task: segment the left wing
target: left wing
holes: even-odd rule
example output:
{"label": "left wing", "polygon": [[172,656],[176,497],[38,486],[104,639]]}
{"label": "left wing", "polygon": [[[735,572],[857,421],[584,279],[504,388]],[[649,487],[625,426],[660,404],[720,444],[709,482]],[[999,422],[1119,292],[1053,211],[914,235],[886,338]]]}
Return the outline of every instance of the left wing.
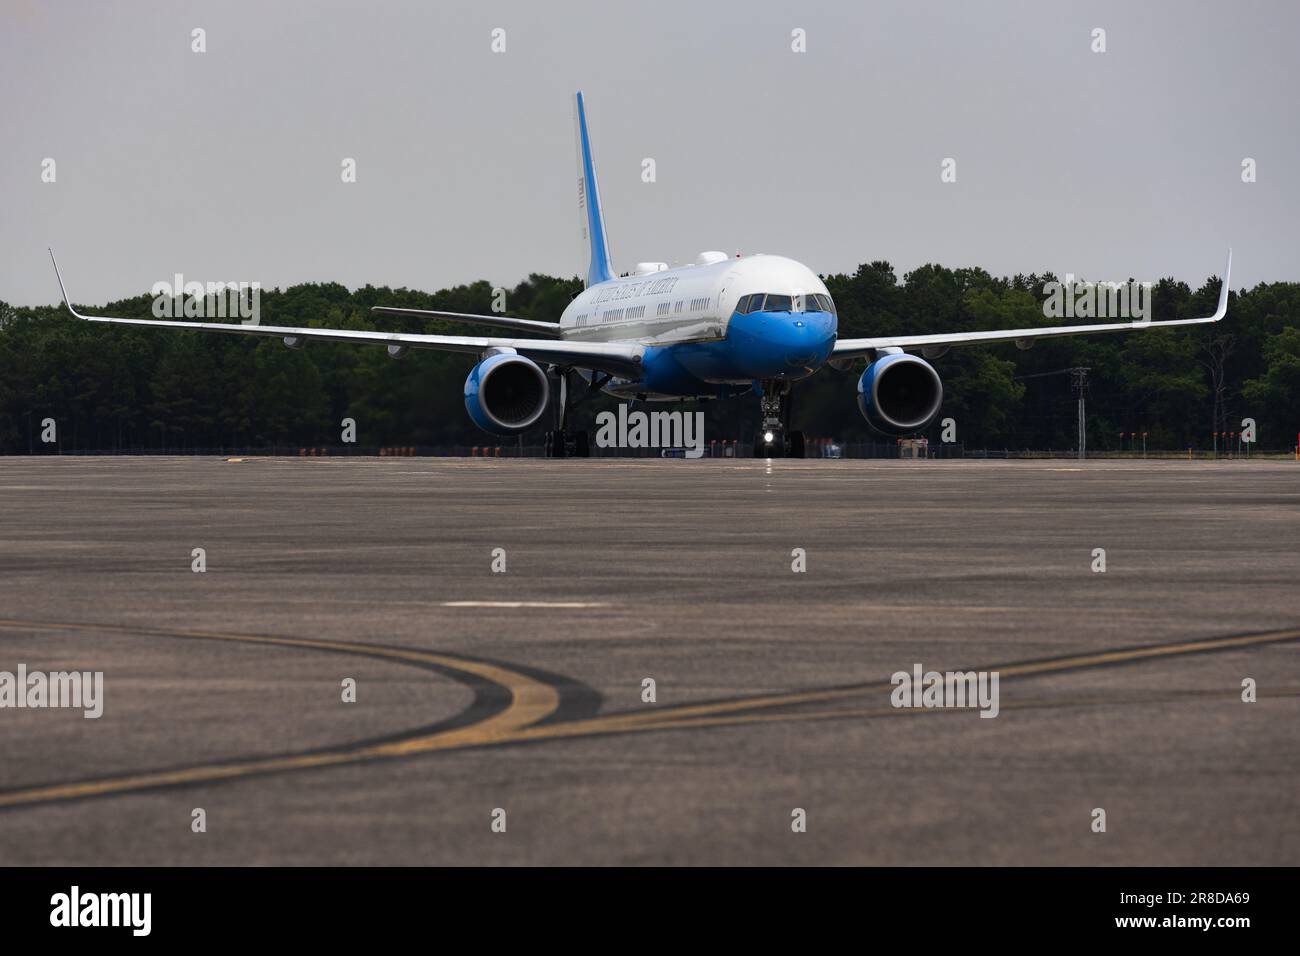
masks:
{"label": "left wing", "polygon": [[49,250],[66,307],[74,317],[87,321],[123,325],[229,333],[282,338],[289,347],[299,347],[309,341],[325,341],[388,346],[391,354],[399,355],[406,347],[468,353],[481,353],[489,349],[512,350],[539,362],[601,371],[622,377],[640,378],[643,347],[633,343],[571,342],[542,339],[483,336],[458,336],[302,327],[283,327],[246,324],[139,319],[84,315],[75,310],[67,293],[52,250]]}
{"label": "left wing", "polygon": [[1139,321],[1100,324],[916,335],[888,336],[869,338],[841,339],[835,344],[831,358],[850,358],[872,354],[885,348],[912,349],[1007,342],[1028,343],[1040,338],[1044,338],[1171,327],[1218,322],[1226,315],[1233,253],[1229,250],[1216,311],[1212,316],[1159,322]]}

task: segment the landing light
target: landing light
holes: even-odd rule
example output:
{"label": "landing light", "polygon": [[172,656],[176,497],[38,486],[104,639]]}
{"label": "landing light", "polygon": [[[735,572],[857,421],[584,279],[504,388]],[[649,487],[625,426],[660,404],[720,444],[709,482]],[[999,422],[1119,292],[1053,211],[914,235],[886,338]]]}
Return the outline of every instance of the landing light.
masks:
{"label": "landing light", "polygon": [[763,436],[766,443],[771,443],[774,439],[774,433],[771,431],[766,431]]}

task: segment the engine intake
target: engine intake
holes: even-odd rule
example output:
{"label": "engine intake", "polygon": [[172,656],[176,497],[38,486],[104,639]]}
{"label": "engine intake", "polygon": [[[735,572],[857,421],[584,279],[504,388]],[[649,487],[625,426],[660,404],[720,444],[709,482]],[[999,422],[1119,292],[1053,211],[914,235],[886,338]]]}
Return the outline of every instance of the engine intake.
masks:
{"label": "engine intake", "polygon": [[942,404],[943,390],[940,378],[931,365],[919,357],[902,352],[880,357],[865,369],[858,383],[858,406],[865,419],[878,432],[893,436],[915,433],[927,427],[938,414]]}
{"label": "engine intake", "polygon": [[533,426],[546,411],[549,398],[549,383],[546,373],[532,360],[518,354],[500,353],[488,357],[473,368],[465,381],[464,400],[469,417],[480,428],[492,434],[507,435],[522,432]]}

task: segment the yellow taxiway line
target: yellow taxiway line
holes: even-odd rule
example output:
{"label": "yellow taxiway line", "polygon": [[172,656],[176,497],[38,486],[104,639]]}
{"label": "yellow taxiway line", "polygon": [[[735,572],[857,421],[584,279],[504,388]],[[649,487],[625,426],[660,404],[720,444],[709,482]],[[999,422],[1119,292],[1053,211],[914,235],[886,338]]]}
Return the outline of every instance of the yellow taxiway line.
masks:
{"label": "yellow taxiway line", "polygon": [[431,665],[480,678],[509,691],[510,703],[502,710],[476,723],[420,736],[368,745],[344,745],[307,754],[225,761],[199,767],[138,773],[103,779],[33,787],[0,793],[0,807],[110,794],[143,789],[234,778],[267,773],[318,768],[369,759],[404,756],[434,750],[488,744],[509,739],[514,733],[555,713],[561,701],[555,688],[524,674],[494,664],[414,650],[374,646],[356,642],[234,634],[204,631],[183,631],[75,623],[40,622],[0,619],[0,629],[107,632],[138,636],[159,636],[317,649],[421,665]]}
{"label": "yellow taxiway line", "polygon": [[[191,768],[134,773],[110,778],[31,787],[0,793],[0,808],[114,794],[177,785],[184,785],[471,747],[529,742],[570,737],[733,725],[784,720],[817,720],[922,713],[926,710],[879,707],[776,714],[761,711],[855,698],[872,693],[888,694],[893,685],[883,682],[690,704],[545,723],[560,707],[560,693],[552,686],[503,665],[428,652],[345,641],[104,625],[0,619],[0,629],[92,632],[225,641],[341,652],[417,665],[429,665],[484,680],[509,692],[510,702],[505,708],[473,724],[392,741],[345,745],[302,754],[232,760]],[[998,671],[1001,677],[1026,677],[1200,653],[1222,651],[1300,640],[1300,628],[1258,634],[1188,641],[1083,654],[967,670]],[[1004,707],[1052,706],[1053,700],[1005,701]],[[1056,706],[1113,702],[1105,699],[1071,698]],[[1142,694],[1140,700],[1155,700],[1157,696]]]}

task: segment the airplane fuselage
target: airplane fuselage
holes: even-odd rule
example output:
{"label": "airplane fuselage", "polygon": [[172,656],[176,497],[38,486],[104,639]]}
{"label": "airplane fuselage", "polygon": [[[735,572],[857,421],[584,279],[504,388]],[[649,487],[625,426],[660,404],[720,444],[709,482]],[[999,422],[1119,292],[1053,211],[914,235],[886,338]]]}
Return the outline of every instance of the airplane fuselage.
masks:
{"label": "airplane fuselage", "polygon": [[650,398],[727,397],[747,390],[757,381],[795,381],[815,373],[829,358],[837,336],[835,308],[824,283],[812,270],[792,259],[767,254],[730,259],[721,253],[704,253],[695,264],[669,269],[662,264],[644,263],[635,274],[589,286],[571,302],[561,317],[561,338],[576,342],[634,342],[645,347],[641,379],[616,379],[605,387],[611,394]]}

